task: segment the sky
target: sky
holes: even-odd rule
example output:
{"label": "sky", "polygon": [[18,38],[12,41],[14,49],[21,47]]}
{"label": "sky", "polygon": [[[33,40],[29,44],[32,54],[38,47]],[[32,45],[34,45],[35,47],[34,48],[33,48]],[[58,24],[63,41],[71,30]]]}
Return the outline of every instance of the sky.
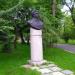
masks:
{"label": "sky", "polygon": [[[61,9],[63,13],[64,11],[65,13],[66,14],[71,15],[71,14],[68,7],[65,5],[64,4],[63,9]],[[66,0],[67,3],[70,3],[70,0]]]}

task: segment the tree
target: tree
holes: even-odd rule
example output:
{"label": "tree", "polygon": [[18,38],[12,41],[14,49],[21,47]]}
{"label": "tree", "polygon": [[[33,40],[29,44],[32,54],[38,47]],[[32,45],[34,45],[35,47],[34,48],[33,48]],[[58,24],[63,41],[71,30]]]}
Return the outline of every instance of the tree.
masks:
{"label": "tree", "polygon": [[10,27],[9,23],[10,25],[10,22],[6,20],[4,20],[0,18],[0,42],[1,42],[3,46],[2,47],[2,52],[6,53],[10,53],[12,51],[11,44],[10,40],[12,40],[10,38],[12,37],[10,31],[11,30],[14,28]]}
{"label": "tree", "polygon": [[[54,42],[55,41],[54,36],[57,37],[57,36],[59,29],[59,28],[61,24],[61,18],[62,14],[60,8],[58,7],[59,1],[59,0],[58,1],[54,0],[31,0],[33,1],[27,0],[19,0],[18,4],[13,5],[12,7],[5,10],[3,10],[0,12],[0,16],[5,20],[11,21],[12,22],[11,18],[10,20],[10,15],[14,14],[20,10],[21,8],[30,8],[28,9],[32,8],[36,9],[40,11],[40,14],[43,20],[44,24],[43,32],[45,33],[43,33],[45,38],[46,35],[48,37],[44,40],[48,40],[46,41],[50,43],[53,41]],[[14,23],[15,26],[12,26],[15,28],[17,26],[18,28],[20,28],[21,25],[22,27],[23,26],[23,29],[25,25],[26,26],[26,25],[23,24],[26,24],[26,21],[23,20],[27,19],[25,17],[26,17],[24,13],[23,17],[24,16],[24,18],[20,17],[21,22],[20,20],[19,22],[21,23],[16,22],[16,25],[15,25]],[[18,32],[20,33],[21,32],[20,36],[22,33],[23,35],[23,31]],[[27,30],[27,27],[24,29],[26,30]],[[29,16],[30,15],[26,16],[29,17]],[[25,10],[27,9],[23,9]],[[15,1],[14,2],[15,4]],[[9,8],[9,5],[8,6]],[[20,25],[18,26],[17,25]]]}
{"label": "tree", "polygon": [[[57,40],[59,36],[58,37],[59,32],[58,34],[59,30],[59,29],[61,25],[61,20],[62,16],[63,16],[61,11],[59,7],[58,6],[58,1],[55,1],[55,2],[52,0],[43,0],[42,2],[41,0],[41,5],[40,10],[41,14],[44,24],[43,34],[44,44],[48,46],[48,45],[51,46],[49,45],[55,42],[57,42]],[[45,47],[45,46],[44,45],[44,47]]]}
{"label": "tree", "polygon": [[56,0],[53,0],[52,5],[52,14],[55,18],[56,14]]}
{"label": "tree", "polygon": [[71,16],[67,16],[65,15],[63,28],[64,28],[63,34],[63,38],[67,44],[69,39],[74,39],[75,37],[74,30],[75,28],[73,23],[72,20]]}
{"label": "tree", "polygon": [[18,0],[14,0],[16,1],[12,0],[0,0],[0,10],[6,10],[13,7],[14,6],[20,1]]}
{"label": "tree", "polygon": [[75,0],[70,0],[68,3],[66,0],[62,0],[63,2],[62,3],[68,7],[70,11],[73,23],[75,24]]}

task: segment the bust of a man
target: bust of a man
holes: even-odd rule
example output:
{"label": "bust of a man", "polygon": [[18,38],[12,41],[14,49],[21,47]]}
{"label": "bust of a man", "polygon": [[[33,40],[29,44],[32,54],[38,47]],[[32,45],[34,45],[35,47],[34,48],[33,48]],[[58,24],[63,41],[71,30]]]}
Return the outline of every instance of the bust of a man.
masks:
{"label": "bust of a man", "polygon": [[43,27],[43,23],[39,18],[39,13],[35,10],[34,9],[31,13],[32,17],[32,19],[28,20],[28,24],[33,28],[39,30],[41,30]]}

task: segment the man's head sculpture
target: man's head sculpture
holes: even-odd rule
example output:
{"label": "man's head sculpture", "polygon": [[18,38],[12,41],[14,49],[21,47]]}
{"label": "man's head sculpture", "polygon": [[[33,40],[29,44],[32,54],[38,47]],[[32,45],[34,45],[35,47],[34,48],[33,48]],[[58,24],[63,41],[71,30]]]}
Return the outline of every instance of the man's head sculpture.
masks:
{"label": "man's head sculpture", "polygon": [[32,17],[39,18],[39,14],[38,11],[33,10],[31,13]]}
{"label": "man's head sculpture", "polygon": [[39,30],[41,30],[43,27],[43,23],[39,18],[39,13],[35,10],[34,9],[31,13],[32,17],[32,19],[28,20],[28,24],[33,28]]}

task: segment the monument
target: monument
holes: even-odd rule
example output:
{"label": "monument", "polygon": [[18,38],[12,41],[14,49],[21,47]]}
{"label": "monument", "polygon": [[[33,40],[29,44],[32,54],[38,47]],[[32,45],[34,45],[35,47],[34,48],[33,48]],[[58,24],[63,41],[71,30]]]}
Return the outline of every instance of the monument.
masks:
{"label": "monument", "polygon": [[[22,67],[33,69],[31,70],[35,70],[41,73],[41,75],[73,75],[73,72],[72,72],[68,70],[63,70],[56,65],[52,62],[50,62],[43,60],[43,50],[42,37],[42,33],[43,23],[39,18],[39,13],[36,11],[32,11],[32,17],[29,21],[28,19],[28,25],[30,25],[30,41],[31,55],[31,60],[28,62],[31,64],[25,65]],[[43,64],[44,63],[46,64]]]}
{"label": "monument", "polygon": [[44,63],[43,56],[43,50],[42,37],[42,33],[43,23],[39,18],[39,13],[35,10],[34,9],[31,13],[32,17],[29,21],[28,19],[28,25],[30,25],[30,43],[31,53],[31,57],[30,64],[35,65],[40,65]]}

